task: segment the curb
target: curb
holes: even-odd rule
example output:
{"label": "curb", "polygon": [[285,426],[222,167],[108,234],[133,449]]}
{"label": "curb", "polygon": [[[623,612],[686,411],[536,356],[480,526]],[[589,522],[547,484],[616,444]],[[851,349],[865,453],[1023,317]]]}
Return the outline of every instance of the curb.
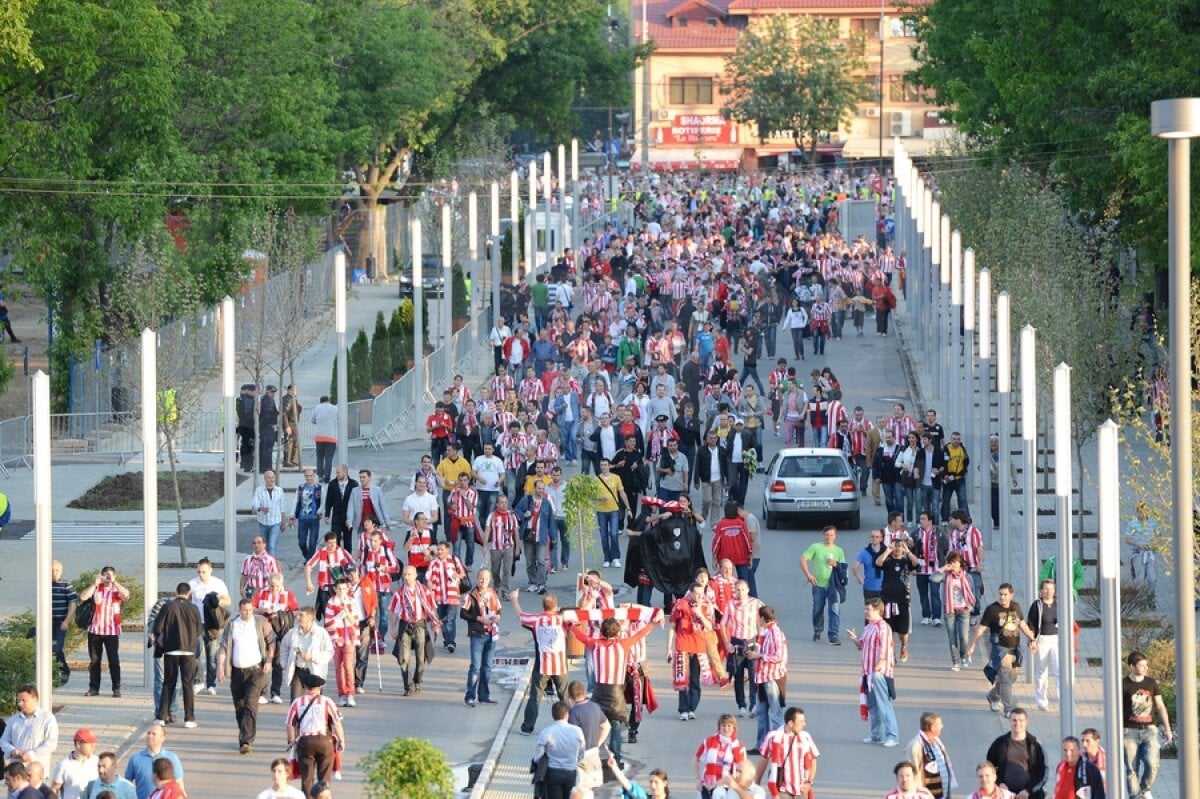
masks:
{"label": "curb", "polygon": [[496,736],[483,762],[481,770],[468,799],[484,799],[491,780],[512,728],[518,711],[523,703],[526,692],[530,686],[534,665],[534,659],[530,658],[513,694]]}

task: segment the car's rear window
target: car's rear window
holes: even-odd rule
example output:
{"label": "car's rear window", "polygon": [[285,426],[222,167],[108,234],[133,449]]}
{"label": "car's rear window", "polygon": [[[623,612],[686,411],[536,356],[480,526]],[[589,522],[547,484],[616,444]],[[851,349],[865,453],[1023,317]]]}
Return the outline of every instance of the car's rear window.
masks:
{"label": "car's rear window", "polygon": [[845,461],[838,457],[818,456],[806,456],[804,457],[785,457],[778,467],[777,478],[845,477],[849,474]]}

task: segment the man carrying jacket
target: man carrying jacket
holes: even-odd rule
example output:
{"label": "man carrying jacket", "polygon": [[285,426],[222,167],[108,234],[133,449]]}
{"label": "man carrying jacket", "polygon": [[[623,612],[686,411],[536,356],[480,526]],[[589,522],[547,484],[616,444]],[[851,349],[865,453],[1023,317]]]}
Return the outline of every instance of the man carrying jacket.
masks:
{"label": "man carrying jacket", "polygon": [[163,678],[157,718],[165,722],[173,721],[169,710],[177,684],[181,685],[186,727],[192,728],[197,726],[194,711],[194,692],[192,688],[195,679],[197,664],[195,654],[202,630],[202,621],[199,612],[190,599],[190,585],[186,582],[180,582],[176,588],[176,595],[159,612],[155,619],[151,641],[156,653],[161,652],[163,659]]}

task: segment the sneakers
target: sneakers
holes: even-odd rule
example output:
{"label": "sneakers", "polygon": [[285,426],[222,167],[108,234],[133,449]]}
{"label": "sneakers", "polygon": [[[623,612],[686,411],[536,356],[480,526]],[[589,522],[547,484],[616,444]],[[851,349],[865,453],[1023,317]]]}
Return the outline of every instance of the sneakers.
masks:
{"label": "sneakers", "polygon": [[207,690],[208,695],[212,696],[216,696],[217,695],[217,691],[215,687],[209,687]]}
{"label": "sneakers", "polygon": [[341,697],[338,703],[340,707],[348,707],[348,701],[347,697]]}
{"label": "sneakers", "polygon": [[198,723],[194,720],[189,720],[184,722],[184,727],[190,729],[194,729],[198,727]]}
{"label": "sneakers", "polygon": [[346,698],[346,705],[349,707],[356,707],[356,701],[353,695]]}
{"label": "sneakers", "polygon": [[993,713],[997,713],[1001,711],[1002,707],[1000,701],[988,699],[988,704],[989,708]]}
{"label": "sneakers", "polygon": [[813,636],[812,640],[815,642],[819,642],[822,635],[818,632],[813,634]]}
{"label": "sneakers", "polygon": [[688,713],[682,711],[679,715],[679,721],[684,722],[688,721]]}
{"label": "sneakers", "polygon": [[611,568],[612,564],[612,562],[607,560],[603,562],[603,568]]}
{"label": "sneakers", "polygon": [[339,770],[333,772],[333,780],[338,781],[343,780],[342,772]]}
{"label": "sneakers", "polygon": [[465,699],[464,702],[465,706],[472,708],[476,707],[476,703],[475,700],[469,699]]}
{"label": "sneakers", "polygon": [[739,707],[737,711],[737,716],[741,718],[747,717],[747,711],[745,707]]}
{"label": "sneakers", "polygon": [[448,644],[446,647],[448,653],[453,654],[456,650],[456,644]]}
{"label": "sneakers", "polygon": [[618,558],[612,561],[612,568],[622,568],[622,561]]}
{"label": "sneakers", "polygon": [[95,697],[99,696],[99,691],[90,689],[85,693],[85,697]]}
{"label": "sneakers", "polygon": [[951,671],[955,672],[959,672],[961,670],[961,666],[958,664],[960,663],[954,662],[951,667]]}
{"label": "sneakers", "polygon": [[205,683],[201,682],[198,682],[193,684],[193,692],[197,695],[201,693],[205,690]]}
{"label": "sneakers", "polygon": [[112,696],[115,698],[122,698],[122,693],[121,689],[117,688],[118,689],[113,689]]}
{"label": "sneakers", "polygon": [[970,666],[970,661],[967,657],[960,660],[960,664],[962,668],[966,668]]}
{"label": "sneakers", "polygon": [[830,639],[829,643],[834,646],[841,646],[841,642],[839,638],[832,638],[834,639]]}
{"label": "sneakers", "polygon": [[365,695],[367,693],[365,687],[361,685],[357,687],[357,694],[361,695]]}
{"label": "sneakers", "polygon": [[258,705],[266,705],[269,701],[267,697],[260,695],[258,698]]}
{"label": "sneakers", "polygon": [[879,741],[870,737],[865,737],[867,738],[862,739],[862,743],[872,745],[881,743]]}
{"label": "sneakers", "polygon": [[1044,711],[1048,709],[1049,703],[1047,702],[1037,702],[1036,705],[1038,709]]}
{"label": "sneakers", "polygon": [[250,753],[252,748],[250,744],[244,743],[239,746],[239,753],[244,755]]}
{"label": "sneakers", "polygon": [[276,694],[270,698],[270,703],[275,704],[282,704],[283,701],[280,695]]}
{"label": "sneakers", "polygon": [[931,620],[923,617],[921,620],[920,624],[923,626],[929,626],[931,622]]}
{"label": "sneakers", "polygon": [[479,702],[480,704],[489,705],[494,705],[498,704],[496,700],[493,700],[489,698],[487,699],[480,699]]}
{"label": "sneakers", "polygon": [[900,663],[906,663],[908,660],[908,651],[906,646],[901,646]]}
{"label": "sneakers", "polygon": [[893,748],[898,746],[898,741],[895,739],[889,739],[883,743],[883,747],[888,748]]}
{"label": "sneakers", "polygon": [[941,627],[943,623],[941,618],[937,618],[932,620],[932,626],[937,627]]}
{"label": "sneakers", "polygon": [[688,715],[688,720],[695,720],[696,718],[694,711],[689,711],[687,715]]}

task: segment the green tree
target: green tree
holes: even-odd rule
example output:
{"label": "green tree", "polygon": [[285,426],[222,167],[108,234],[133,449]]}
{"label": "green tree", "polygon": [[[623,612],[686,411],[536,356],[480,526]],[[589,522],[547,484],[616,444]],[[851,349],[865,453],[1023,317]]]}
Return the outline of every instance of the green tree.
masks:
{"label": "green tree", "polygon": [[[1166,264],[1166,159],[1163,144],[1149,137],[1149,103],[1160,98],[1195,96],[1200,92],[1200,70],[1196,69],[1195,54],[1200,47],[1200,11],[1194,4],[1172,0],[1132,0],[1122,3],[1090,3],[1085,0],[1067,0],[1051,8],[1034,0],[993,3],[986,0],[941,0],[912,9],[918,33],[916,81],[931,90],[939,106],[982,154],[1018,159],[1061,180],[1071,209],[1089,223],[1115,222],[1122,241],[1138,246],[1144,259],[1160,270]],[[1200,214],[1192,213],[1193,239],[1200,230]]]}
{"label": "green tree", "polygon": [[370,380],[370,369],[369,340],[365,330],[359,330],[350,348],[348,362],[348,394],[347,401],[359,400],[369,396]]}
{"label": "green tree", "polygon": [[390,383],[393,363],[393,356],[388,331],[383,312],[379,311],[377,315],[371,341],[370,355],[371,369],[371,378],[373,383]]}
{"label": "green tree", "polygon": [[452,773],[442,752],[426,740],[417,738],[396,738],[365,757],[361,765],[366,776],[365,783],[366,795],[372,799],[441,799],[453,795],[455,787]]}
{"label": "green tree", "polygon": [[868,90],[858,73],[866,68],[866,62],[859,54],[863,52],[863,37],[858,33],[848,42],[837,39],[837,29],[825,20],[807,16],[794,17],[778,14],[767,18],[741,35],[735,52],[726,59],[727,82],[721,86],[721,94],[730,97],[721,110],[730,118],[742,123],[755,123],[761,140],[775,133],[790,133],[799,149],[806,145],[814,158],[821,132],[836,131],[862,100],[868,99]]}

